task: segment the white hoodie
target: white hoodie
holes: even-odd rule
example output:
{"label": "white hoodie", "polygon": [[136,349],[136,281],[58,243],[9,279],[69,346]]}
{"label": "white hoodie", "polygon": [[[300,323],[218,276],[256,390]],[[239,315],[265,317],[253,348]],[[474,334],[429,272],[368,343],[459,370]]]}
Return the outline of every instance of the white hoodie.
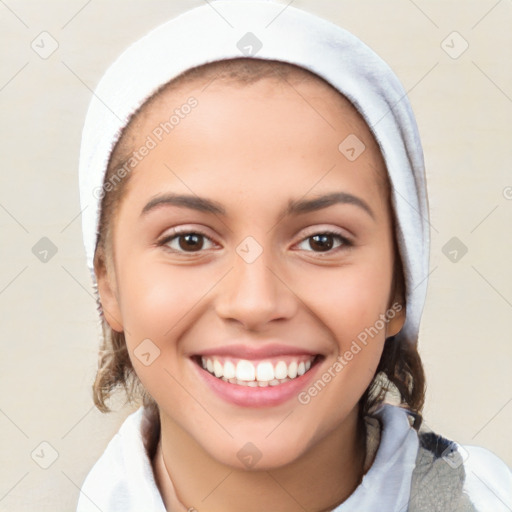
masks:
{"label": "white hoodie", "polygon": [[[333,512],[404,512],[408,511],[449,512],[459,511],[496,512],[512,512],[512,473],[505,463],[490,451],[480,447],[456,444],[422,428],[419,433],[411,426],[408,412],[403,408],[389,404],[382,404],[373,414],[381,426],[380,431],[367,436],[367,445],[370,446],[372,436],[380,438],[374,461],[364,476],[361,483],[347,500],[337,507]],[[83,482],[76,512],[167,512],[156,483],[151,463],[144,446],[141,424],[145,410],[142,406],[128,417]],[[183,506],[177,499],[168,512],[179,512],[194,511]]]}

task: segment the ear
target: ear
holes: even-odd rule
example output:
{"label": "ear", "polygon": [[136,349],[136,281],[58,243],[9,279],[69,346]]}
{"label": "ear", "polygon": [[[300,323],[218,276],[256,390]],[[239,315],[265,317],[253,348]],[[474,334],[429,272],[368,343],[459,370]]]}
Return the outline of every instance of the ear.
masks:
{"label": "ear", "polygon": [[104,253],[99,249],[94,259],[94,267],[97,280],[98,292],[103,313],[107,322],[114,331],[120,332],[124,331],[121,312],[119,305],[117,289],[114,272],[113,265],[108,265]]}
{"label": "ear", "polygon": [[[386,327],[386,338],[392,336],[396,335],[402,328],[405,322],[406,316],[406,308],[402,303],[398,301],[394,301],[391,306],[388,310],[388,317],[390,319]],[[394,315],[391,319],[391,316],[394,312]]]}
{"label": "ear", "polygon": [[387,316],[389,320],[386,326],[386,338],[397,335],[404,325],[406,318],[405,284],[405,279],[403,271],[402,263],[397,246],[395,241],[395,257],[393,275],[391,287],[390,300],[388,307]]}

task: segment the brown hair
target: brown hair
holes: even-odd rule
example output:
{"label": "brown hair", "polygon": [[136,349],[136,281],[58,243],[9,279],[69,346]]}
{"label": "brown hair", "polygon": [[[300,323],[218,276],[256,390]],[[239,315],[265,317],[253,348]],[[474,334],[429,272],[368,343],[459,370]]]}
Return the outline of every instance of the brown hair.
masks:
{"label": "brown hair", "polygon": [[[111,182],[112,177],[128,160],[136,135],[137,119],[167,91],[175,89],[198,79],[204,80],[207,85],[216,79],[243,85],[253,83],[265,78],[289,81],[316,80],[333,87],[320,77],[300,67],[285,62],[248,58],[237,58],[210,63],[192,68],[163,86],[133,115],[113,150],[106,173],[104,183]],[[380,361],[372,381],[360,400],[360,417],[367,414],[391,394],[397,396],[401,405],[416,414],[415,428],[419,428],[425,393],[425,377],[421,359],[416,347],[416,340],[403,340],[399,342],[395,337],[389,337],[386,341]],[[111,329],[99,307],[102,318],[103,336],[96,378],[93,387],[94,404],[103,412],[111,411],[106,402],[117,387],[123,387],[130,402],[138,402],[141,398],[143,405],[157,411],[157,405],[141,384],[132,366],[123,334]],[[113,257],[112,234],[116,211],[126,191],[130,175],[129,173],[117,186],[105,193],[102,199],[99,231],[94,261],[96,270],[104,264],[109,269]],[[395,238],[395,257],[394,286],[404,304],[405,288],[401,261]],[[390,185],[386,174],[380,171],[376,174],[385,188],[389,205]]]}

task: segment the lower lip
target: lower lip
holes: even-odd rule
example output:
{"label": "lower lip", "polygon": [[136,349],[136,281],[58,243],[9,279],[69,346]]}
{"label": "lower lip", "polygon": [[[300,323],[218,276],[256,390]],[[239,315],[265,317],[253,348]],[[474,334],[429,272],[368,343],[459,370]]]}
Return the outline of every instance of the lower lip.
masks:
{"label": "lower lip", "polygon": [[236,405],[244,407],[269,407],[278,405],[283,403],[298,395],[303,388],[306,387],[317,371],[318,363],[314,364],[306,373],[301,376],[287,382],[275,386],[257,387],[243,386],[227,382],[214,376],[194,362],[192,362],[200,376],[209,387],[219,396],[223,399]]}

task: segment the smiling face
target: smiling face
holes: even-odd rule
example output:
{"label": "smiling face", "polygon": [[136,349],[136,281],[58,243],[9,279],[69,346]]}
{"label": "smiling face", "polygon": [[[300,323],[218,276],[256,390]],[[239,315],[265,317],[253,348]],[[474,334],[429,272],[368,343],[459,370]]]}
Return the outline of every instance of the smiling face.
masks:
{"label": "smiling face", "polygon": [[[196,453],[203,453],[221,463],[244,468],[243,449],[249,441],[261,456],[258,467],[277,467],[290,463],[330,440],[350,437],[356,426],[358,401],[373,378],[387,337],[401,330],[405,310],[387,315],[395,300],[393,286],[394,251],[392,217],[382,179],[386,172],[380,152],[366,124],[347,100],[321,81],[305,81],[291,86],[285,82],[266,79],[243,87],[216,80],[204,90],[201,82],[162,96],[136,125],[136,148],[191,95],[199,102],[134,168],[115,219],[113,238],[113,268],[109,275],[98,270],[98,287],[106,319],[114,330],[124,331],[131,361],[141,382],[160,407],[163,436],[167,432]],[[348,136],[353,144],[358,139],[366,147],[358,157],[358,149],[340,151],[339,146]]]}

